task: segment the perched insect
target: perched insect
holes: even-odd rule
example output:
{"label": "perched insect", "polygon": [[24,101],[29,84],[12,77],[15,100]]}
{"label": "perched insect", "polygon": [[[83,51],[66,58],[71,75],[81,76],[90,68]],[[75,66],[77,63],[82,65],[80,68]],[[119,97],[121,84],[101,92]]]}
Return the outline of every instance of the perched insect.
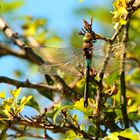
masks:
{"label": "perched insect", "polygon": [[[45,63],[39,67],[39,71],[44,74],[57,75],[58,75],[58,69],[61,71],[74,76],[85,76],[85,80],[86,82],[85,86],[84,99],[84,106],[87,107],[88,103],[89,86],[90,76],[96,76],[96,70],[97,72],[101,69],[103,61],[105,57],[105,54],[104,47],[100,46],[101,47],[94,47],[90,33],[86,33],[84,38],[83,41],[83,49],[79,48],[64,48],[51,46],[47,46],[36,48],[32,48],[35,54],[39,55],[44,61]],[[112,45],[112,50],[110,54],[110,58],[107,66],[106,71],[110,72],[119,69],[120,57],[119,57],[123,52],[127,52],[126,48],[125,50],[122,43],[117,43],[119,44]],[[135,43],[131,42],[130,42],[126,44],[129,45],[132,49],[135,45]],[[126,64],[131,64],[136,63],[131,60],[126,60]]]}

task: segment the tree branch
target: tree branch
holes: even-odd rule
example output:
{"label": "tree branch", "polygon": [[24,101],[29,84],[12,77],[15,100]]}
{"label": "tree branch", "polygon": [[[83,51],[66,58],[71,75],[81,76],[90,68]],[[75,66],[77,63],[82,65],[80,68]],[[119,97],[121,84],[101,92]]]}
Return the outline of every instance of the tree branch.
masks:
{"label": "tree branch", "polygon": [[[124,52],[121,57],[121,61],[120,65],[121,63],[120,72],[120,84],[121,88],[120,86],[121,90],[121,105],[122,113],[123,117],[124,125],[125,128],[129,128],[129,120],[127,112],[127,106],[126,93],[126,89],[125,74],[125,65],[126,53]],[[124,48],[126,48],[127,47],[125,43],[126,42],[127,42],[129,37],[127,36],[130,34],[128,34],[130,23],[130,19],[132,15],[134,12],[135,11],[130,11],[126,17],[127,24],[125,25],[124,26],[124,32],[122,40]],[[132,5],[134,2],[135,1],[132,1]]]}
{"label": "tree branch", "polygon": [[126,56],[125,52],[122,56],[121,61],[120,77],[120,84],[121,88],[120,86],[121,90],[121,101],[120,99],[121,103],[122,109],[121,107],[122,111],[123,119],[125,127],[125,128],[129,128],[129,121],[127,113],[127,108],[125,107],[127,107],[126,92],[125,76],[125,65],[124,61],[126,57]]}
{"label": "tree branch", "polygon": [[65,82],[60,79],[58,81],[58,76],[56,82],[56,83],[60,85],[59,86],[55,86],[44,84],[40,84],[32,83],[27,80],[24,82],[23,82],[9,78],[8,77],[0,76],[0,83],[5,83],[16,86],[17,88],[20,87],[31,88],[33,89],[46,91],[50,92],[50,91],[54,92],[58,92],[65,96],[66,97],[71,100],[71,98],[75,99],[76,100],[80,98],[81,97],[80,94],[75,91],[65,84]]}
{"label": "tree branch", "polygon": [[39,90],[53,91],[57,91],[60,92],[61,90],[55,86],[52,86],[44,84],[39,84],[31,83],[27,80],[24,82],[23,82],[9,78],[8,77],[0,76],[0,83],[5,83],[16,86],[16,87],[20,87],[31,88]]}
{"label": "tree branch", "polygon": [[15,51],[6,45],[2,43],[0,43],[0,57],[8,55],[10,55],[23,59],[27,59],[25,60],[33,61],[29,58],[28,57],[25,53],[24,51]]}

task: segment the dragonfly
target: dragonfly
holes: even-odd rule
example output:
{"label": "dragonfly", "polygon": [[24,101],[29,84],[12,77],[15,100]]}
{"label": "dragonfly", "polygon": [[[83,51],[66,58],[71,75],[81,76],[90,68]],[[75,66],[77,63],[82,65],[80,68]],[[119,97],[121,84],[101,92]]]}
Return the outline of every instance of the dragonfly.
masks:
{"label": "dragonfly", "polygon": [[[85,82],[84,101],[84,106],[87,107],[88,105],[89,88],[90,76],[96,75],[96,71],[98,71],[101,69],[103,60],[105,59],[105,54],[106,54],[102,46],[98,47],[93,45],[92,38],[91,38],[89,33],[85,34],[86,37],[88,37],[84,40],[82,49],[80,48],[64,48],[51,45],[40,47],[32,48],[34,53],[39,56],[43,59],[45,63],[39,67],[39,71],[44,74],[55,75],[59,75],[59,70],[67,74],[78,77],[85,77]],[[127,52],[127,50],[123,47],[122,43],[118,43],[111,46],[112,47],[112,51],[110,54],[110,58],[108,64],[107,69],[111,71],[115,71],[118,67],[120,62],[120,58],[117,56],[120,56],[123,52]],[[132,48],[135,47],[135,43],[130,41],[127,45]],[[131,60],[125,60],[127,61],[125,62],[130,64],[135,63]]]}

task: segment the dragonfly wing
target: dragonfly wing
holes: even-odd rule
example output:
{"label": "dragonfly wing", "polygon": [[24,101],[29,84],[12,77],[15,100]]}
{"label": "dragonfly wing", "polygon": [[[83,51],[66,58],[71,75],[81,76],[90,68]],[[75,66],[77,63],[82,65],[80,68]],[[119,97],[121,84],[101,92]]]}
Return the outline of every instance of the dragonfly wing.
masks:
{"label": "dragonfly wing", "polygon": [[[108,61],[106,66],[105,73],[111,73],[117,71],[121,70],[120,69],[120,65],[121,61],[120,58],[110,57]],[[96,70],[98,72],[102,69],[105,62],[105,57],[97,55],[93,57],[92,61],[92,65]],[[125,62],[125,71],[127,71],[132,70],[132,69],[137,67],[138,65],[136,61],[131,59],[125,59],[124,64]]]}
{"label": "dragonfly wing", "polygon": [[76,58],[77,59],[81,57],[76,57],[80,54],[77,54],[83,52],[78,49],[66,48],[55,47],[49,46],[47,46],[45,47],[32,48],[35,54],[39,55],[45,62],[53,63],[58,64],[56,63],[61,63],[62,61],[62,63],[70,61]]}
{"label": "dragonfly wing", "polygon": [[39,70],[41,73],[53,75],[58,75],[59,71],[71,74],[72,75],[77,76],[81,75],[79,71],[79,66],[81,70],[81,63],[83,66],[83,58],[82,49],[78,48],[64,48],[48,46],[47,47],[33,48],[32,48],[35,54],[39,55],[46,63],[39,67]]}
{"label": "dragonfly wing", "polygon": [[[133,52],[131,51],[135,48],[136,44],[135,43],[130,41],[125,44],[127,48],[125,50],[124,44],[122,42],[115,44],[111,45],[112,50],[109,56],[110,58],[106,67],[106,72],[109,72],[114,71],[120,68],[120,57],[124,52],[126,53]],[[103,65],[105,58],[106,55],[108,51],[107,51],[109,47],[109,45],[105,45],[103,46],[99,46],[97,47],[96,45],[93,51],[93,55],[92,66],[94,66],[95,67],[97,71],[101,71],[100,70],[103,66]],[[126,66],[126,70],[130,70],[128,69],[132,68],[137,65],[135,61],[130,59],[126,59],[125,62]]]}
{"label": "dragonfly wing", "polygon": [[[81,59],[82,54],[83,56],[82,48],[71,48],[65,47],[63,48],[59,46],[54,46],[48,45],[50,46],[39,47],[35,48],[35,47],[32,48],[35,53],[36,54],[40,56],[45,62],[50,62],[55,63],[53,62],[58,62],[58,63],[71,60],[76,56],[77,56],[77,59]],[[105,56],[106,52],[107,54],[107,49],[110,45],[109,44],[99,45],[98,46],[93,44],[93,56],[94,54],[96,55]],[[121,55],[124,49],[123,44],[121,41],[120,43],[114,44],[110,46],[115,49],[114,50],[112,53],[112,55],[116,54]],[[127,49],[125,49],[125,51],[129,51],[133,49],[136,46],[135,43],[130,41],[126,43]]]}
{"label": "dragonfly wing", "polygon": [[82,69],[84,66],[85,65],[81,63],[83,63],[83,60],[79,61],[78,61],[72,60],[74,61],[70,61],[63,63],[51,64],[45,63],[39,67],[39,71],[44,74],[57,75],[61,74],[59,73],[62,72],[75,76],[81,77],[82,75],[80,69],[81,71],[81,66],[79,65],[82,65],[83,66]]}
{"label": "dragonfly wing", "polygon": [[[59,69],[64,72],[67,73],[71,73],[69,74],[75,75],[80,72],[84,71],[84,59],[82,51],[82,48],[63,48],[51,46],[45,46],[47,47],[32,48],[35,53],[36,54],[40,56],[46,63],[42,65],[39,69],[40,72],[47,74],[56,75],[58,74],[57,71]],[[98,72],[102,67],[105,57],[107,51],[103,48],[107,46],[97,46],[99,47],[93,45],[93,56],[92,67],[93,65]],[[111,59],[110,57],[106,70],[108,71],[112,70],[111,71],[117,68],[118,70],[120,62],[119,64],[120,59],[116,58],[116,54],[123,54],[121,53],[125,51],[124,50],[122,46],[122,43],[118,43],[118,44],[113,45],[110,47],[115,48],[110,55]],[[131,43],[126,44],[132,48],[130,49],[132,49],[134,45],[131,41]],[[131,61],[127,61],[127,63],[129,62]]]}
{"label": "dragonfly wing", "polygon": [[75,61],[71,63],[71,62],[66,63],[66,64],[61,66],[60,68],[59,66],[60,70],[61,70],[66,73],[69,74],[73,75],[71,76],[81,77],[84,69],[84,65],[83,62],[85,61],[82,60],[80,61]]}
{"label": "dragonfly wing", "polygon": [[95,45],[93,48],[93,54],[96,55],[105,56],[108,51],[108,50],[111,46],[112,50],[112,53],[109,55],[114,56],[115,55],[119,56],[125,52],[125,53],[132,52],[135,47],[136,47],[136,43],[135,43],[131,41],[130,41],[126,43],[125,43],[125,47],[124,44],[124,43],[120,42],[112,45],[108,44]]}
{"label": "dragonfly wing", "polygon": [[44,64],[40,66],[38,70],[40,70],[38,71],[44,74],[54,75],[58,75],[57,71],[58,67],[56,67],[60,65],[46,64],[45,62]]}
{"label": "dragonfly wing", "polygon": [[99,55],[93,55],[91,66],[92,67],[94,67],[95,68],[97,72],[99,72],[102,66],[102,63],[104,59],[104,57]]}

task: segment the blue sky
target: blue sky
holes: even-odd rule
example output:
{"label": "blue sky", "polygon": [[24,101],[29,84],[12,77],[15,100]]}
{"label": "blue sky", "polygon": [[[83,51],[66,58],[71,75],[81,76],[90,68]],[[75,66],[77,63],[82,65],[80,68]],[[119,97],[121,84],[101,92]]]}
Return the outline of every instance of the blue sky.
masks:
{"label": "blue sky", "polygon": [[40,17],[46,17],[49,21],[49,26],[52,30],[57,31],[58,31],[63,34],[68,34],[73,27],[79,27],[79,30],[82,26],[82,19],[85,17],[76,17],[74,14],[74,9],[79,8],[84,5],[91,6],[99,5],[108,6],[111,0],[107,0],[104,4],[102,0],[95,1],[93,0],[84,0],[84,2],[80,3],[79,0],[41,0],[37,1],[33,0],[26,0],[26,5],[22,8],[21,13],[27,14]]}

